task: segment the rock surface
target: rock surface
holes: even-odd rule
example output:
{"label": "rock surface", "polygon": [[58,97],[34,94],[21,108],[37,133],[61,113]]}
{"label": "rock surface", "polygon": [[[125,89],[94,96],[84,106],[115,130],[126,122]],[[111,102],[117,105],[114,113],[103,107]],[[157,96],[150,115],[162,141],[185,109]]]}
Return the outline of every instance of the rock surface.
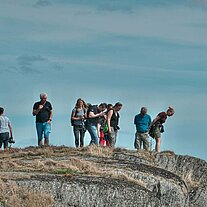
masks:
{"label": "rock surface", "polygon": [[[122,149],[112,149],[93,147],[78,149],[63,147],[50,147],[42,149],[32,147],[20,150],[19,149],[10,154],[1,154],[1,163],[2,168],[0,172],[1,179],[6,183],[15,182],[19,188],[27,189],[27,191],[42,192],[51,195],[53,202],[49,206],[61,207],[66,206],[80,207],[84,206],[88,207],[105,206],[120,206],[127,207],[131,206],[156,207],[166,206],[187,207],[203,207],[207,206],[207,163],[203,160],[193,157],[176,155],[172,152],[153,153],[141,151],[139,152]],[[5,198],[0,206],[4,206]]]}

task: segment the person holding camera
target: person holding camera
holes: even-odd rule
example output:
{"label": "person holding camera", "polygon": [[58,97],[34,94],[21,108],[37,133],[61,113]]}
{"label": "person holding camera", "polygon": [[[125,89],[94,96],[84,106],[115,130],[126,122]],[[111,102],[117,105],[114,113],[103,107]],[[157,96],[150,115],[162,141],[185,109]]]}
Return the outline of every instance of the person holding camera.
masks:
{"label": "person holding camera", "polygon": [[157,116],[152,122],[149,127],[149,133],[151,137],[155,139],[156,142],[155,149],[156,152],[160,152],[161,138],[161,133],[165,132],[164,131],[164,126],[162,125],[166,122],[168,115],[169,117],[174,115],[175,111],[171,106],[169,106],[166,112],[160,112]]}
{"label": "person holding camera", "polygon": [[44,134],[44,144],[45,146],[49,145],[49,135],[51,132],[52,111],[52,106],[50,102],[48,101],[47,100],[47,94],[45,93],[41,93],[40,96],[40,101],[35,103],[33,107],[33,113],[32,111],[33,116],[36,116],[36,127],[38,139],[38,146],[42,146],[43,145],[42,141],[43,137]]}
{"label": "person holding camera", "polygon": [[87,119],[86,121],[87,125],[87,129],[91,137],[91,140],[89,145],[99,145],[98,128],[99,130],[100,118],[103,117],[105,115],[104,111],[106,110],[107,106],[107,104],[106,103],[102,103],[98,105],[90,105],[87,112]]}
{"label": "person holding camera", "polygon": [[106,120],[107,118],[108,132],[108,140],[109,138],[110,147],[115,147],[118,131],[120,129],[118,125],[119,123],[119,117],[120,119],[119,111],[120,111],[122,107],[122,103],[118,102],[114,105],[115,106],[107,111],[107,116]]}
{"label": "person holding camera", "polygon": [[9,118],[4,115],[4,108],[0,107],[0,151],[2,148],[2,144],[4,148],[4,151],[7,151],[8,149],[8,143],[14,143],[13,136],[12,126],[10,121]]}

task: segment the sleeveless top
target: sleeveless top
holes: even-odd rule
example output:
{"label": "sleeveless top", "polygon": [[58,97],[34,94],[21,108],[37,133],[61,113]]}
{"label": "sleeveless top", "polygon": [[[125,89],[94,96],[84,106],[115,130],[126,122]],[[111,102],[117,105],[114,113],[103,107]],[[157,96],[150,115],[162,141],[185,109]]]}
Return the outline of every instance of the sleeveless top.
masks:
{"label": "sleeveless top", "polygon": [[113,112],[110,122],[111,127],[117,127],[118,125],[120,116],[119,113],[114,111],[114,109],[110,109],[107,113],[111,110],[113,110]]}

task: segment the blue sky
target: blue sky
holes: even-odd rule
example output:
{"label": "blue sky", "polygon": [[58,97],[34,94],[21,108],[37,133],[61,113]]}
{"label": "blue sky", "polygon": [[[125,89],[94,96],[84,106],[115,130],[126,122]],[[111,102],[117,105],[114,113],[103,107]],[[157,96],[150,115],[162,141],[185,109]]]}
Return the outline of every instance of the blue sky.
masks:
{"label": "blue sky", "polygon": [[[36,136],[34,119],[31,114],[33,103],[39,100],[39,94],[44,91],[48,93],[48,98],[53,105],[54,116],[52,128],[51,143],[55,145],[63,145],[74,146],[74,139],[69,119],[70,113],[76,101],[80,97],[93,104],[99,103],[104,101],[108,103],[122,102],[124,106],[121,112],[120,129],[117,146],[133,149],[133,145],[135,128],[133,124],[134,117],[142,106],[147,106],[149,114],[154,118],[161,111],[165,111],[170,104],[176,109],[175,116],[168,119],[165,125],[165,132],[162,137],[162,143],[161,150],[171,150],[179,154],[187,154],[207,160],[207,155],[206,151],[207,145],[205,129],[207,125],[206,115],[207,111],[207,98],[206,94],[207,84],[207,61],[206,57],[207,49],[207,0],[189,0],[168,2],[163,0],[154,1],[148,0],[104,0],[100,1],[88,0],[0,0],[0,45],[0,69],[1,73],[0,90],[0,105],[6,108],[6,113],[13,122],[14,134],[17,141],[16,146],[21,147],[29,145],[36,145]],[[86,144],[90,141],[87,133]]]}

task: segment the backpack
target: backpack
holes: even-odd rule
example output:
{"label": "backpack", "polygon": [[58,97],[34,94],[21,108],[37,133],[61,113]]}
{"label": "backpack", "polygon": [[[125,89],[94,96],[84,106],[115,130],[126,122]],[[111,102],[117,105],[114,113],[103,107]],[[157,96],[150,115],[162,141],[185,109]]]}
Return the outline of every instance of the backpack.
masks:
{"label": "backpack", "polygon": [[[76,121],[72,119],[72,116],[73,112],[72,110],[71,117],[71,126],[74,126],[74,121]],[[75,117],[76,117],[78,112],[76,107],[75,109]],[[83,109],[84,115],[86,113],[86,109],[84,107]]]}
{"label": "backpack", "polygon": [[[107,119],[104,124],[103,131],[104,133],[108,133],[109,128],[107,123]],[[112,107],[111,109],[107,110],[106,114],[108,117],[108,112],[112,110],[113,110],[114,113],[114,111]]]}
{"label": "backpack", "polygon": [[107,133],[108,131],[108,126],[107,121],[104,125],[103,130],[104,133]]}

